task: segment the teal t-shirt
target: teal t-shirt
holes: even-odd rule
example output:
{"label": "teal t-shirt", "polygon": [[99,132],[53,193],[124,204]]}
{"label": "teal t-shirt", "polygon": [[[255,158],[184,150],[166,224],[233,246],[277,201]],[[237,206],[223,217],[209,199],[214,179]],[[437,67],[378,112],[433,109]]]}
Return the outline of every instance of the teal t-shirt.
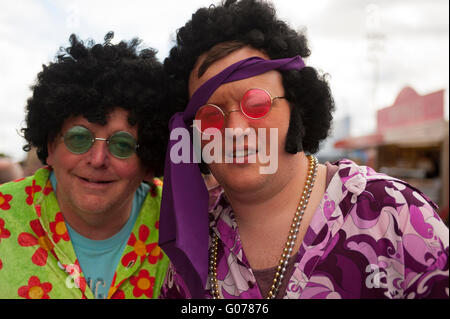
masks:
{"label": "teal t-shirt", "polygon": [[[134,196],[131,213],[127,222],[119,232],[110,238],[103,240],[92,240],[83,236],[78,233],[67,223],[66,224],[73,247],[81,268],[85,276],[88,285],[97,299],[106,299],[114,276],[115,270],[124,250],[139,213],[142,205],[149,191],[150,186],[142,182]],[[56,191],[57,182],[53,172],[51,172],[50,179],[53,189]]]}

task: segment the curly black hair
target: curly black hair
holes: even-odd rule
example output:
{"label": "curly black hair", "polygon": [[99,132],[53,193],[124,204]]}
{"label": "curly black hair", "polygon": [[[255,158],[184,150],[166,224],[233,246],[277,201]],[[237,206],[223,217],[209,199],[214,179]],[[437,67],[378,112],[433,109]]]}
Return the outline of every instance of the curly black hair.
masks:
{"label": "curly black hair", "polygon": [[162,175],[167,141],[169,134],[167,125],[169,116],[166,99],[167,95],[167,82],[163,67],[156,57],[156,50],[149,48],[138,50],[142,40],[135,38],[128,42],[122,41],[116,45],[111,43],[114,33],[110,32],[105,35],[104,44],[97,44],[92,40],[82,41],[73,33],[69,39],[71,46],[58,51],[55,61],[43,66],[43,70],[37,76],[37,80],[31,88],[33,92],[26,105],[26,127],[22,128],[23,134],[28,143],[22,148],[27,151],[36,146],[39,159],[45,164],[48,155],[47,142],[53,140],[59,133],[65,120],[70,117],[82,115],[90,122],[106,125],[108,115],[116,106],[129,111],[128,123],[138,126],[138,147],[137,153],[143,165],[154,170],[156,176]]}
{"label": "curly black hair", "polygon": [[[201,8],[192,15],[192,19],[177,31],[176,44],[171,50],[169,55],[164,62],[164,67],[171,83],[172,97],[175,97],[171,104],[181,112],[189,102],[188,87],[189,75],[193,69],[198,57],[220,43],[237,41],[266,53],[272,59],[287,58],[299,55],[304,58],[310,55],[306,37],[288,26],[284,21],[278,20],[273,5],[265,1],[251,0],[227,0],[219,5]],[[334,101],[325,75],[321,75],[313,68],[308,66],[299,71],[295,70],[282,72],[283,83],[285,90],[285,95],[292,107],[290,122],[286,142],[286,151],[293,154],[303,150],[309,153],[314,153],[318,151],[320,142],[328,136],[331,124],[334,107]]]}

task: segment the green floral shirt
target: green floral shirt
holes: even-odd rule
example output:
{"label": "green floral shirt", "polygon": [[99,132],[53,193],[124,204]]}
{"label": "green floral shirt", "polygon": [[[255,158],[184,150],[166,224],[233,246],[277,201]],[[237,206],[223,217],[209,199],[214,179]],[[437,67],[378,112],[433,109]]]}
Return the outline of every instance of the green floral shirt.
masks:
{"label": "green floral shirt", "polygon": [[[94,295],[89,288],[74,251],[65,222],[49,180],[50,168],[38,169],[35,175],[13,182],[0,185],[0,298],[55,299],[93,299]],[[125,249],[117,266],[107,298],[119,299],[130,298],[157,298],[167,270],[168,258],[158,246],[159,226],[159,215],[162,191],[162,181],[155,178],[146,197]]]}

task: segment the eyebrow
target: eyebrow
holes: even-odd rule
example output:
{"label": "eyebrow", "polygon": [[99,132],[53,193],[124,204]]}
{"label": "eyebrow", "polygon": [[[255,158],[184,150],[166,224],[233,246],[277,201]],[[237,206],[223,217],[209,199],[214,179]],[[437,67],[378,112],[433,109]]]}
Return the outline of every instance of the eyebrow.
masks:
{"label": "eyebrow", "polygon": [[[237,105],[240,109],[240,104],[245,94],[250,90],[254,88],[254,87],[249,88],[247,89],[243,89],[241,86],[240,89],[236,89],[231,91],[235,92],[239,91],[239,97],[237,98],[228,94],[227,95],[228,100],[230,98],[238,102],[238,105]],[[212,104],[218,107],[224,111],[226,114],[227,110],[227,107],[222,103],[215,103],[214,100],[210,102],[209,101],[204,105],[208,104]]]}

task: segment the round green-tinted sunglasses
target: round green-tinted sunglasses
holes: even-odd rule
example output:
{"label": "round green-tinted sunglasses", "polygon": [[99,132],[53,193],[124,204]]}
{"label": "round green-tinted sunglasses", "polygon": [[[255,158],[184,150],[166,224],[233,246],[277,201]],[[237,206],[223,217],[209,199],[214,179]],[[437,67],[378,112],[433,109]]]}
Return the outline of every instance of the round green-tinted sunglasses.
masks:
{"label": "round green-tinted sunglasses", "polygon": [[130,133],[123,131],[116,132],[107,138],[100,138],[94,137],[91,131],[85,127],[81,126],[74,126],[67,131],[63,137],[64,143],[69,151],[75,154],[82,154],[87,152],[92,146],[96,140],[106,141],[109,152],[115,157],[121,159],[125,159],[131,157],[136,151],[138,145],[134,137]]}

